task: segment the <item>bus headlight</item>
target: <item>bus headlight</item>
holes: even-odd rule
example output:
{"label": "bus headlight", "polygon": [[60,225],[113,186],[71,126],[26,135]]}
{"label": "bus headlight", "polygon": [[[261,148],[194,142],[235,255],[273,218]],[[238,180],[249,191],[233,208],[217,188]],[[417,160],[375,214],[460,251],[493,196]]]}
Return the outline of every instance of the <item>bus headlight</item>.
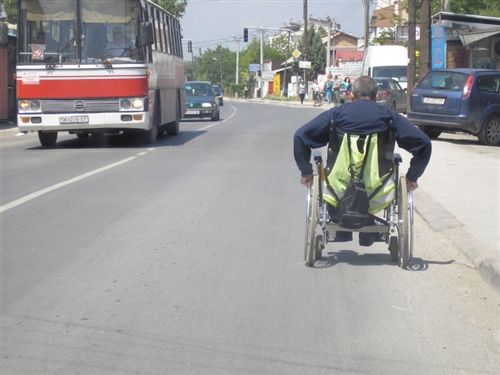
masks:
{"label": "bus headlight", "polygon": [[143,110],[144,108],[144,100],[140,98],[135,98],[132,103],[132,107],[136,110]]}
{"label": "bus headlight", "polygon": [[144,98],[123,98],[125,99],[120,99],[120,111],[143,111],[144,109]]}
{"label": "bus headlight", "polygon": [[27,112],[40,113],[41,111],[41,105],[40,101],[36,100],[20,100],[18,103],[19,112],[20,112],[29,113]]}

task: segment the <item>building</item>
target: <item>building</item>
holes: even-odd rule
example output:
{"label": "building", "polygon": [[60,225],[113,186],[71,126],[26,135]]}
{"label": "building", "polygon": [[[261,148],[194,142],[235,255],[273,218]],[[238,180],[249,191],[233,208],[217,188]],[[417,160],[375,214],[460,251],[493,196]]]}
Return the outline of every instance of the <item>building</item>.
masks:
{"label": "building", "polygon": [[432,35],[431,52],[432,68],[483,68],[500,70],[500,18],[444,12],[440,12],[432,17]]}
{"label": "building", "polygon": [[[396,42],[402,42],[408,38],[408,15],[404,8],[401,0],[396,0],[394,1],[381,1],[377,2],[377,8],[373,12],[370,20],[369,37],[370,41],[385,34],[393,34],[395,38]],[[389,5],[383,5],[389,3]]]}

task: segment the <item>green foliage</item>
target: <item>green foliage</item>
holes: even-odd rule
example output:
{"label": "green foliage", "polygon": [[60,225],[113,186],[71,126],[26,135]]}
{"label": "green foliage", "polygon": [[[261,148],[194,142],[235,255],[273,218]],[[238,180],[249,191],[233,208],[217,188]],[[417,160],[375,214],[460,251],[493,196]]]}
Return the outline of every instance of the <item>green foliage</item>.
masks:
{"label": "green foliage", "polygon": [[153,0],[153,1],[161,6],[166,10],[170,12],[170,13],[178,18],[182,18],[185,12],[185,11],[187,4],[187,0]]}
{"label": "green foliage", "polygon": [[[196,60],[196,66],[192,66],[191,62],[185,64],[186,73],[188,79],[197,80],[204,80],[213,82],[223,88],[234,82],[235,76],[236,54],[228,49],[219,45],[214,49],[209,49],[203,53],[203,55]],[[221,84],[221,70],[222,72],[222,78],[223,82]]]}
{"label": "green foliage", "polygon": [[13,23],[17,23],[17,1],[15,0],[4,0],[5,10],[7,14],[7,18],[8,22]]}
{"label": "green foliage", "polygon": [[451,0],[451,11],[456,13],[487,16],[500,17],[500,8],[496,1],[488,0]]}
{"label": "green foliage", "polygon": [[[309,80],[315,78],[319,74],[325,72],[326,60],[326,51],[325,47],[322,42],[321,33],[314,30],[312,27],[307,34],[309,50],[309,61],[311,61],[311,69],[306,71],[306,79]],[[299,43],[299,50],[303,50],[303,43]]]}
{"label": "green foliage", "polygon": [[373,43],[376,44],[387,45],[391,45],[396,44],[396,41],[395,34],[394,30],[383,30],[378,37],[373,39]]}

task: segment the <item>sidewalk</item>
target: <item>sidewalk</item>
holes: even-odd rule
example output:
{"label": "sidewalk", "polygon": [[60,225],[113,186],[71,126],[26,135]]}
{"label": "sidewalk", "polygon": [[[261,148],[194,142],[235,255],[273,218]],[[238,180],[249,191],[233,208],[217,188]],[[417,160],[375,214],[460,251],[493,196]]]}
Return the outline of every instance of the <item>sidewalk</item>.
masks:
{"label": "sidewalk", "polygon": [[329,105],[326,101],[322,105],[318,107],[314,107],[312,100],[304,100],[303,105],[298,98],[291,100],[283,100],[271,99],[263,98],[265,99],[255,98],[247,99],[237,98],[239,99],[231,98],[226,99],[232,101],[244,102],[248,102],[260,104],[272,104],[290,106],[297,107],[312,108],[316,108],[326,110],[332,107],[332,105]]}
{"label": "sidewalk", "polygon": [[17,134],[18,132],[17,124],[11,121],[7,120],[0,120],[0,133],[2,136]]}

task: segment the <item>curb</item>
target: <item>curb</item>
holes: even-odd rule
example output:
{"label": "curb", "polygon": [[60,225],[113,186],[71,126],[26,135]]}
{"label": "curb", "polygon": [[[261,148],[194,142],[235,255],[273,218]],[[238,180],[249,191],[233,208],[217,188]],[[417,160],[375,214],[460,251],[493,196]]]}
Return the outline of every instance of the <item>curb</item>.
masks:
{"label": "curb", "polygon": [[415,206],[416,211],[424,220],[434,232],[443,234],[472,264],[481,277],[493,287],[498,292],[500,292],[500,261],[496,251],[486,245],[479,239],[467,231],[466,227],[442,205],[423,190],[420,189],[414,192],[419,204]]}

